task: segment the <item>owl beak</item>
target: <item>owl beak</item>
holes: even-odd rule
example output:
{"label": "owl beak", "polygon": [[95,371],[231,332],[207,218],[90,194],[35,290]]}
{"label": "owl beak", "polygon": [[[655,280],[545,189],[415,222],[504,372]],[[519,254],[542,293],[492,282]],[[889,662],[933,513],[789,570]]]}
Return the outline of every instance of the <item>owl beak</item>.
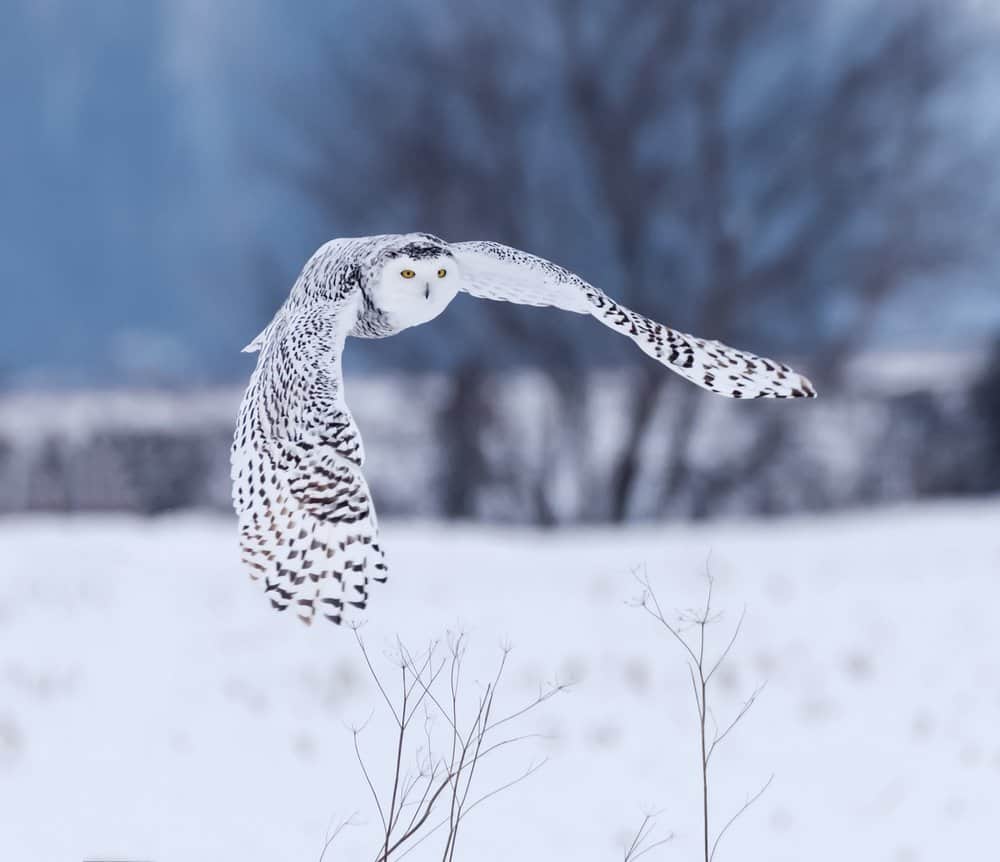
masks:
{"label": "owl beak", "polygon": [[425,299],[429,299],[430,293],[430,291],[429,282],[425,282],[425,289],[424,293]]}

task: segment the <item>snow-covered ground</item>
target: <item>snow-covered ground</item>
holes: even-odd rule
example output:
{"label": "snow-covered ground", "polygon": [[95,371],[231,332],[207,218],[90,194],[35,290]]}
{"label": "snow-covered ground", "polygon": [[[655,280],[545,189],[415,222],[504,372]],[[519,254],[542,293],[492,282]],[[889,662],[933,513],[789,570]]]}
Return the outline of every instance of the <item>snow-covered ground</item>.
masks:
{"label": "snow-covered ground", "polygon": [[[531,698],[543,680],[575,679],[575,687],[522,718],[515,730],[547,735],[503,754],[481,788],[548,756],[544,769],[471,813],[456,858],[616,860],[622,838],[651,807],[676,838],[647,859],[697,859],[700,826],[694,706],[679,647],[627,600],[638,592],[630,570],[644,565],[665,606],[687,608],[701,600],[707,560],[726,616],[711,636],[719,646],[744,603],[747,622],[716,688],[716,711],[723,722],[759,681],[768,683],[756,706],[718,751],[712,805],[719,823],[773,772],[774,784],[720,844],[717,860],[932,860],[993,857],[1000,802],[1000,499],[805,519],[559,532],[390,523],[382,528],[393,566],[393,579],[375,594],[365,636],[378,663],[397,632],[414,649],[451,627],[469,633],[469,690],[493,665],[504,637],[514,645],[502,706],[509,709]],[[12,518],[0,522],[0,860],[317,860],[328,824],[359,812],[325,857],[341,861],[373,858],[379,820],[354,759],[350,726],[376,715],[361,737],[375,780],[383,785],[391,757],[385,724],[350,632],[327,626],[308,628],[273,612],[236,564],[232,522],[224,518],[191,515],[167,518]],[[441,858],[432,838],[408,858]]]}

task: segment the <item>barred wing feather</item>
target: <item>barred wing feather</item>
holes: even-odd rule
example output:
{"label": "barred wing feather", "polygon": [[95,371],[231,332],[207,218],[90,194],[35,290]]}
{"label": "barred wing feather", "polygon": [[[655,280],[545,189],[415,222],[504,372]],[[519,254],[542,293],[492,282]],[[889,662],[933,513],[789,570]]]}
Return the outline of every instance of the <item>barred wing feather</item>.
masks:
{"label": "barred wing feather", "polygon": [[376,514],[362,470],[364,455],[360,434],[343,399],[339,360],[347,331],[354,318],[342,307],[339,314],[316,309],[280,315],[253,345],[260,348],[258,364],[242,402],[231,455],[234,506],[238,515],[242,558],[252,578],[261,581],[273,607],[283,611],[290,607],[308,625],[318,614],[337,624],[356,618],[366,605],[371,582],[385,582],[387,570],[378,539]]}
{"label": "barred wing feather", "polygon": [[463,274],[463,290],[476,297],[540,306],[552,306],[579,313],[590,313],[605,325],[630,338],[647,354],[701,388],[730,398],[774,398],[815,397],[815,390],[809,380],[782,363],[678,331],[649,319],[625,307],[565,268],[539,257],[494,242],[477,241],[450,244],[450,248],[458,261]]}

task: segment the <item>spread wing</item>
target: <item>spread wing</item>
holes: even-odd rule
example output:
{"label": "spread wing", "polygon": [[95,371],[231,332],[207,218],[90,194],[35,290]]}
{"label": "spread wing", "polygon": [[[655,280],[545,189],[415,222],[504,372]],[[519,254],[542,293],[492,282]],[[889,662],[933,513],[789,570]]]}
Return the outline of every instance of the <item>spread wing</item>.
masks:
{"label": "spread wing", "polygon": [[809,380],[781,363],[674,330],[628,309],[566,269],[539,257],[494,242],[476,241],[448,245],[462,269],[463,290],[476,297],[540,306],[552,306],[579,313],[590,313],[607,326],[629,337],[646,353],[690,381],[707,390],[732,398],[760,398],[815,397],[815,391]]}
{"label": "spread wing", "polygon": [[346,301],[336,305],[284,309],[247,350],[260,349],[258,363],[242,402],[231,454],[234,505],[238,515],[242,558],[253,578],[262,582],[274,608],[284,611],[291,606],[303,621],[310,624],[317,613],[338,624],[365,609],[370,582],[385,582],[387,570],[377,539],[376,515],[362,470],[364,456],[360,434],[343,398],[340,357],[348,331],[357,318],[357,301]]}

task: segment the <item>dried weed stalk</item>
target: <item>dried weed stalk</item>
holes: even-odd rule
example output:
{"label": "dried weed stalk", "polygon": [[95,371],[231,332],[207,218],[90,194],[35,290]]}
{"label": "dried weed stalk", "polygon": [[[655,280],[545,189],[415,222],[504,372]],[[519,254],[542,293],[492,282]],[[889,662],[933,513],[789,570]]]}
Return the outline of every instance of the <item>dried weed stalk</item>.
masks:
{"label": "dried weed stalk", "polygon": [[[496,698],[511,649],[503,645],[496,672],[484,686],[462,677],[467,642],[464,634],[450,634],[415,656],[400,641],[391,655],[395,680],[377,670],[359,631],[355,629],[357,644],[366,665],[395,724],[391,773],[380,782],[372,773],[362,752],[360,741],[364,726],[352,728],[355,754],[379,815],[382,835],[374,860],[380,862],[400,859],[435,834],[443,835],[442,862],[453,862],[461,825],[470,812],[486,800],[526,779],[544,765],[545,759],[531,764],[512,778],[477,795],[472,792],[477,770],[486,759],[539,734],[510,734],[513,723],[568,687],[564,683],[541,686],[536,697],[512,711],[497,716]],[[324,854],[336,836],[336,832],[326,840]]]}
{"label": "dried weed stalk", "polygon": [[706,599],[702,608],[680,614],[677,622],[672,622],[663,611],[645,570],[637,570],[633,573],[643,591],[634,604],[644,610],[666,630],[683,649],[686,655],[699,724],[703,841],[704,862],[712,862],[721,840],[738,818],[763,795],[773,780],[773,775],[754,793],[748,796],[743,804],[725,823],[715,836],[711,838],[709,801],[710,781],[709,766],[718,747],[730,734],[751,709],[764,686],[758,686],[746,700],[733,718],[723,728],[718,724],[710,703],[709,685],[730,654],[740,633],[746,612],[744,608],[726,645],[714,659],[707,654],[706,631],[708,626],[720,622],[722,614],[713,611],[712,604],[714,581],[710,573],[706,573],[707,582]]}

